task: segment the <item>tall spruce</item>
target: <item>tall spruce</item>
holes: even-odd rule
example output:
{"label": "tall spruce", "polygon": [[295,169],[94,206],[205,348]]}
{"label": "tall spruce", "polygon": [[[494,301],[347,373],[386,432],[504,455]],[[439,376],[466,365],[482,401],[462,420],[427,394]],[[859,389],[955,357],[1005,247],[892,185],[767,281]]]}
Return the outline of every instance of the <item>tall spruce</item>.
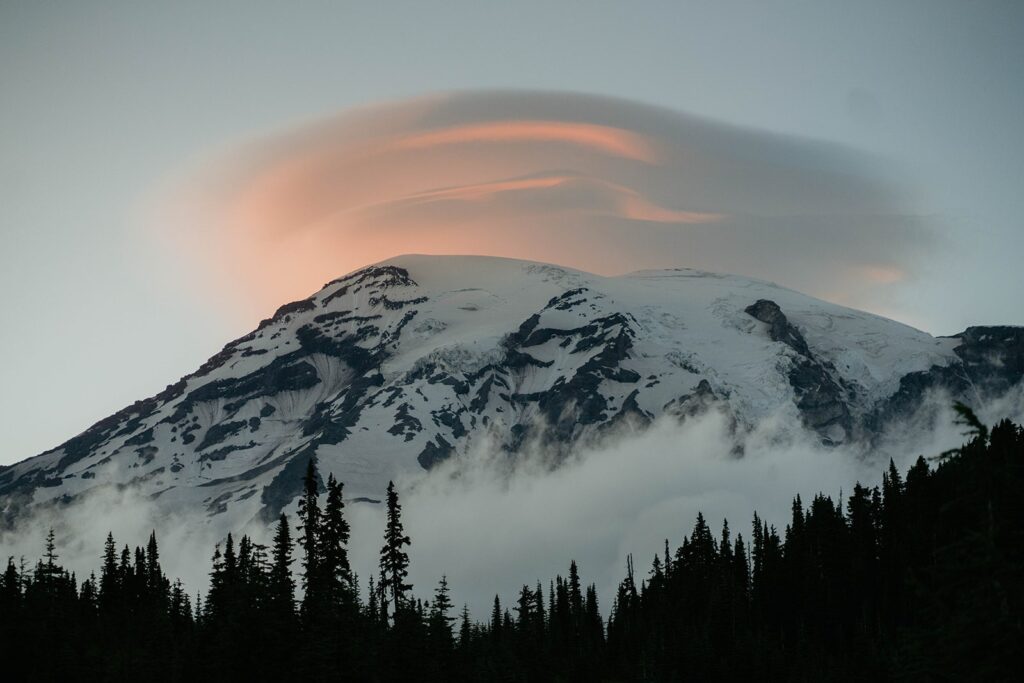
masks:
{"label": "tall spruce", "polygon": [[347,550],[350,534],[350,527],[344,516],[343,485],[330,474],[327,483],[327,498],[322,521],[320,551],[324,584],[323,588],[329,595],[331,600],[337,603],[350,602],[354,599],[354,584]]}
{"label": "tall spruce", "polygon": [[298,541],[303,550],[303,583],[304,593],[302,603],[302,613],[307,619],[312,608],[322,602],[322,597],[319,593],[321,584],[320,578],[323,555],[321,544],[322,528],[322,515],[319,503],[320,480],[315,457],[310,457],[303,480],[302,492],[298,505],[299,529],[300,533]]}
{"label": "tall spruce", "polygon": [[295,585],[291,570],[291,566],[294,561],[292,555],[293,550],[289,525],[287,515],[281,512],[273,539],[272,556],[268,584],[268,604],[277,618],[289,618],[294,615],[295,607]]}
{"label": "tall spruce", "polygon": [[447,577],[443,575],[438,583],[431,606],[428,627],[430,636],[436,646],[449,650],[454,644],[452,625],[455,620],[450,614],[452,607]]}
{"label": "tall spruce", "polygon": [[118,562],[116,546],[112,533],[108,532],[104,547],[104,551],[101,572],[99,594],[100,605],[106,615],[112,615],[116,604],[119,599],[120,577],[118,569]]}
{"label": "tall spruce", "polygon": [[[380,555],[380,574],[379,589],[382,595],[393,607],[396,613],[405,606],[407,593],[413,587],[405,581],[408,575],[409,558],[403,547],[410,545],[411,539],[405,534],[401,518],[401,508],[398,495],[393,482],[389,482],[387,490],[387,519],[383,546]],[[383,600],[381,608],[385,610],[385,604]]]}

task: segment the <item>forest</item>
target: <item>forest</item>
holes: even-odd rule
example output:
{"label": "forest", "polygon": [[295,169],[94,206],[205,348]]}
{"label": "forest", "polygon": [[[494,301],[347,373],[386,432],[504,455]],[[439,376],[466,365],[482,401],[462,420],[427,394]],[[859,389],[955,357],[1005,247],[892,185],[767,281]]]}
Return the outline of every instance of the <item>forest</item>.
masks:
{"label": "forest", "polygon": [[891,462],[878,487],[854,486],[845,501],[819,494],[811,500],[792,499],[792,516],[781,530],[754,515],[746,529],[714,528],[699,514],[679,547],[653,548],[641,567],[628,557],[612,605],[600,606],[597,587],[584,581],[583,569],[567,558],[566,575],[524,585],[515,596],[495,596],[490,618],[480,623],[453,602],[446,578],[416,594],[408,581],[410,539],[403,529],[400,499],[392,484],[387,491],[387,521],[377,574],[363,584],[350,568],[343,485],[330,476],[323,482],[312,459],[308,464],[295,520],[280,516],[268,547],[231,534],[213,550],[208,590],[198,595],[164,575],[156,534],[134,549],[108,536],[95,573],[79,578],[62,567],[53,531],[41,543],[42,557],[33,565],[11,556],[0,579],[0,663],[6,680],[41,681],[855,681],[1014,681],[1024,644],[1024,428],[1005,420],[989,429],[963,408],[967,442],[956,450],[918,461],[902,474]]}

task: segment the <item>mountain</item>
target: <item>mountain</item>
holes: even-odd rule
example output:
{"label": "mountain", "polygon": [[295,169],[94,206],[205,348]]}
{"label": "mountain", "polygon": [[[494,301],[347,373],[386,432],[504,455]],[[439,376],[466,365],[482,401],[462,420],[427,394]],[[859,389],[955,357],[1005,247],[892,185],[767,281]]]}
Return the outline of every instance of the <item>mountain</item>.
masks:
{"label": "mountain", "polygon": [[488,438],[510,452],[541,442],[557,453],[620,428],[639,429],[664,414],[681,419],[714,408],[727,413],[738,431],[781,409],[789,410],[828,444],[873,438],[889,420],[910,413],[929,390],[939,388],[971,401],[999,395],[1020,382],[1024,371],[1024,327],[973,327],[954,337],[938,338],[896,322],[815,299],[765,282],[689,270],[645,271],[607,278],[551,265],[496,258],[413,255],[395,258],[336,279],[311,297],[285,305],[251,333],[225,346],[191,375],[101,421],[55,449],[0,470],[0,503],[8,523],[32,505],[69,502],[95,488],[133,486],[162,505],[185,506],[239,522],[273,518],[296,497],[307,459],[315,453],[322,469],[345,481],[347,498],[377,502],[388,480],[404,470],[428,469]]}

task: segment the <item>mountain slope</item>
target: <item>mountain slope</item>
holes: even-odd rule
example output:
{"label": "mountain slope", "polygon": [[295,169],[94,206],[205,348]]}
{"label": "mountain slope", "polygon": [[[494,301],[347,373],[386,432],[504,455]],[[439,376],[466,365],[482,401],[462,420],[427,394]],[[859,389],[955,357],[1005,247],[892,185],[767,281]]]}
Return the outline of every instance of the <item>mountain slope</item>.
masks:
{"label": "mountain slope", "polygon": [[716,406],[732,415],[738,430],[780,409],[790,410],[828,443],[867,438],[883,427],[887,416],[908,412],[928,389],[943,387],[964,398],[991,395],[1019,382],[1024,368],[1024,328],[972,328],[955,338],[937,338],[890,320],[823,302],[765,282],[688,270],[644,271],[610,279],[550,265],[486,257],[402,256],[339,278],[309,298],[283,306],[252,333],[232,342],[193,373],[156,396],[133,404],[51,451],[0,471],[0,498],[8,521],[31,504],[70,500],[100,485],[133,485],[162,504],[203,509],[211,518],[228,512],[232,520],[272,519],[295,498],[307,457],[316,454],[322,467],[346,483],[347,497],[376,500],[390,478],[403,471],[428,468],[489,438],[511,451],[538,440],[558,452],[624,424],[636,429],[666,413],[682,417]]}

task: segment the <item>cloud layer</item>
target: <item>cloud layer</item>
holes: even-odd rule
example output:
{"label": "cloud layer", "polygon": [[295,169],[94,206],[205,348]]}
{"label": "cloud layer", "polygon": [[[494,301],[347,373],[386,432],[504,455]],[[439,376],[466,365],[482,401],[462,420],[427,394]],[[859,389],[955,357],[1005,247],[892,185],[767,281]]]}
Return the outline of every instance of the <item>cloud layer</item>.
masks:
{"label": "cloud layer", "polygon": [[730,126],[624,100],[576,94],[526,91],[445,94],[372,106],[255,141],[202,168],[161,208],[160,225],[216,276],[215,286],[231,289],[260,313],[316,290],[323,282],[366,264],[407,252],[486,254],[546,261],[604,274],[682,266],[761,277],[843,303],[865,306],[871,296],[912,276],[915,262],[932,246],[930,234],[876,161],[831,145]]}
{"label": "cloud layer", "polygon": [[[752,512],[781,529],[788,522],[791,497],[798,493],[807,501],[820,491],[835,498],[858,482],[876,486],[891,456],[902,472],[920,455],[933,455],[963,443],[961,428],[955,425],[948,395],[935,394],[907,421],[894,427],[869,451],[851,444],[833,449],[822,446],[817,436],[804,430],[791,406],[742,434],[743,457],[736,457],[736,437],[726,419],[714,412],[679,423],[661,419],[645,432],[618,434],[588,448],[578,449],[559,469],[550,469],[551,455],[538,446],[513,464],[505,451],[482,444],[475,452],[399,483],[405,528],[412,538],[410,577],[418,596],[428,597],[441,574],[447,574],[457,603],[467,602],[477,617],[485,619],[496,591],[509,604],[520,586],[566,573],[570,558],[578,562],[585,580],[597,582],[605,615],[630,552],[642,574],[667,537],[674,548],[689,533],[699,510],[717,530],[724,519],[749,541]],[[169,576],[182,578],[191,593],[206,590],[212,549],[230,530],[201,510],[165,510],[157,501],[130,489],[101,491],[53,511],[23,521],[16,531],[0,531],[0,560],[39,557],[48,527],[55,527],[62,562],[83,578],[98,567],[106,532],[111,529],[119,543],[142,544],[154,528],[161,542],[163,566]],[[383,506],[350,502],[345,510],[353,530],[349,550],[364,589],[370,574],[375,574],[385,523]],[[1008,416],[1019,424],[1024,417],[1024,389],[1019,387],[1001,399],[979,407],[979,416],[986,425]],[[251,525],[234,533],[248,532],[259,542],[270,543],[271,530]]]}

